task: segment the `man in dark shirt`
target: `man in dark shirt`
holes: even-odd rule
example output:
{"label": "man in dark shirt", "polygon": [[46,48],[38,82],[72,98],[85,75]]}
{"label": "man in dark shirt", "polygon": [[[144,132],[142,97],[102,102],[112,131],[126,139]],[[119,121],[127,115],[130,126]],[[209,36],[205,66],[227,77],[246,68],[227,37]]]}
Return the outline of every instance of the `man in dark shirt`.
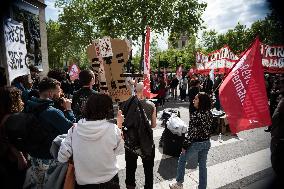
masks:
{"label": "man in dark shirt", "polygon": [[179,83],[179,81],[175,75],[174,76],[170,84],[170,85],[172,92],[172,96],[176,101],[177,97],[177,87]]}
{"label": "man in dark shirt", "polygon": [[84,70],[79,73],[79,81],[82,87],[82,88],[75,92],[73,96],[72,103],[72,110],[73,110],[77,121],[78,121],[83,118],[84,118],[83,115],[84,108],[89,96],[92,94],[97,93],[95,92],[97,91],[93,90],[93,86],[95,83],[95,76],[92,70]]}
{"label": "man in dark shirt", "polygon": [[213,85],[213,81],[211,80],[209,75],[207,75],[205,80],[203,84],[203,91],[209,95],[213,94],[212,93]]}
{"label": "man in dark shirt", "polygon": [[[155,128],[156,126],[156,109],[154,103],[151,102],[144,97],[143,92],[144,86],[142,82],[138,82],[136,86],[136,95],[137,97],[141,103],[147,117],[151,122],[151,128]],[[135,174],[137,166],[137,162],[138,156],[132,152],[125,149],[126,171],[126,181],[125,179],[127,189],[135,189],[136,185],[135,180]],[[151,189],[153,188],[153,172],[154,162],[155,152],[155,148],[153,145],[152,150],[152,152],[151,157],[147,158],[142,158],[143,168],[144,166],[145,180],[145,184],[144,188]]]}

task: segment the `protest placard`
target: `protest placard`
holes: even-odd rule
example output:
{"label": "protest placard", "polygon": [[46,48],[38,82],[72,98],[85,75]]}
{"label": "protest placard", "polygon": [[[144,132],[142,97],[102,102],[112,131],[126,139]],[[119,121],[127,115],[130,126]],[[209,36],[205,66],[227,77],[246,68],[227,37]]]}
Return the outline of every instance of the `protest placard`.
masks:
{"label": "protest placard", "polygon": [[131,91],[127,87],[125,83],[125,78],[120,76],[124,71],[124,65],[128,60],[129,51],[130,51],[129,47],[127,44],[126,40],[114,39],[109,38],[104,36],[103,40],[95,40],[92,44],[88,46],[87,51],[88,57],[91,62],[93,70],[95,71],[95,74],[98,74],[100,83],[100,90],[106,91],[109,93],[113,100],[119,102],[127,100],[131,95]]}
{"label": "protest placard", "polygon": [[6,21],[5,19],[4,32],[5,41],[6,53],[7,65],[9,77],[9,83],[10,83],[16,78],[20,76],[29,74],[30,73],[26,60],[27,51],[26,46],[25,37],[23,24],[18,22],[11,19],[7,19]]}

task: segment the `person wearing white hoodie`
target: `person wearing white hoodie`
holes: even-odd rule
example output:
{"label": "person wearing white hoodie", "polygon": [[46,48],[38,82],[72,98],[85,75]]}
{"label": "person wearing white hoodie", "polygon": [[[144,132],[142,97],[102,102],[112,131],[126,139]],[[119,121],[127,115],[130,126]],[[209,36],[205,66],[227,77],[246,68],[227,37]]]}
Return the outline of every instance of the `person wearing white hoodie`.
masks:
{"label": "person wearing white hoodie", "polygon": [[79,121],[74,127],[69,130],[66,138],[62,141],[60,149],[58,153],[58,162],[67,162],[72,155],[75,169],[76,188],[94,188],[114,189],[119,188],[119,182],[118,173],[119,169],[116,156],[123,148],[123,142],[120,129],[123,121],[123,117],[120,110],[118,113],[117,125],[111,122],[113,115],[113,106],[111,98],[107,95],[103,94],[92,94],[89,98],[86,104],[84,113],[86,118]]}

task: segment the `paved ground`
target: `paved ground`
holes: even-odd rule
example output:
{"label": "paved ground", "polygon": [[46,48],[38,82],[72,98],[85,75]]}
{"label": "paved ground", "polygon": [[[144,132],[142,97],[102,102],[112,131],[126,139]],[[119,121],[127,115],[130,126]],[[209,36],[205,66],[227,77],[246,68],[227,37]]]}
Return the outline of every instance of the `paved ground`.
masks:
{"label": "paved ground", "polygon": [[[247,188],[258,189],[267,188],[274,180],[274,174],[270,162],[270,152],[269,148],[270,142],[270,134],[263,132],[264,128],[259,128],[239,133],[238,137],[232,136],[228,133],[222,136],[222,142],[220,143],[217,135],[211,137],[211,148],[208,155],[207,168],[208,166],[208,188]],[[169,156],[163,154],[162,149],[157,146],[162,133],[163,129],[159,124],[154,130],[154,138],[156,146],[156,153],[154,171],[154,188],[169,188],[168,184],[174,181],[176,174],[177,162],[177,158]],[[187,189],[196,188],[198,184],[198,174],[197,157],[188,162],[184,186]],[[158,108],[158,118],[161,114],[163,109],[168,108],[177,108],[181,113],[181,119],[187,123],[189,122],[188,113],[188,102],[172,101],[166,103],[164,108]],[[118,157],[118,162],[120,166],[119,176],[121,185],[121,188],[126,188],[124,183],[125,177],[125,168],[124,153],[121,153]],[[144,174],[141,160],[139,158],[136,176],[137,188],[143,188],[144,182]]]}

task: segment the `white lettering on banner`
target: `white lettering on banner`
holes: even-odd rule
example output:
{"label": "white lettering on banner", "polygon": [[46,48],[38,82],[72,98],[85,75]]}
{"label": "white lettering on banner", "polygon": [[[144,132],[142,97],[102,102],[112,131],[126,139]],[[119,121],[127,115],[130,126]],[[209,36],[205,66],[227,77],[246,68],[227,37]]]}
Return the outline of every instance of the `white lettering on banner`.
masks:
{"label": "white lettering on banner", "polygon": [[239,71],[237,70],[233,73],[233,77],[232,80],[234,84],[237,94],[240,100],[242,105],[243,105],[243,101],[245,100],[246,95],[246,91],[244,86],[239,76]]}
{"label": "white lettering on banner", "polygon": [[284,57],[284,47],[278,47],[277,50],[277,56],[280,57]]}
{"label": "white lettering on banner", "polygon": [[215,52],[210,55],[209,56],[209,61],[213,61],[225,59],[236,60],[238,58],[233,52],[232,53],[228,47],[224,47],[219,50]]}
{"label": "white lettering on banner", "polygon": [[25,39],[24,28],[22,23],[19,23],[10,19],[6,19],[5,22],[4,32],[5,40],[6,52],[7,64],[9,75],[9,81],[10,83],[16,78],[20,76],[29,74],[29,70],[25,60],[26,58],[27,53]]}
{"label": "white lettering on banner", "polygon": [[275,57],[280,58],[284,58],[284,46],[271,46],[262,44],[261,47],[261,53],[264,59],[265,58]]}
{"label": "white lettering on banner", "polygon": [[269,59],[263,58],[262,61],[262,65],[265,67],[271,67],[280,68],[284,68],[284,58],[274,59]]}

